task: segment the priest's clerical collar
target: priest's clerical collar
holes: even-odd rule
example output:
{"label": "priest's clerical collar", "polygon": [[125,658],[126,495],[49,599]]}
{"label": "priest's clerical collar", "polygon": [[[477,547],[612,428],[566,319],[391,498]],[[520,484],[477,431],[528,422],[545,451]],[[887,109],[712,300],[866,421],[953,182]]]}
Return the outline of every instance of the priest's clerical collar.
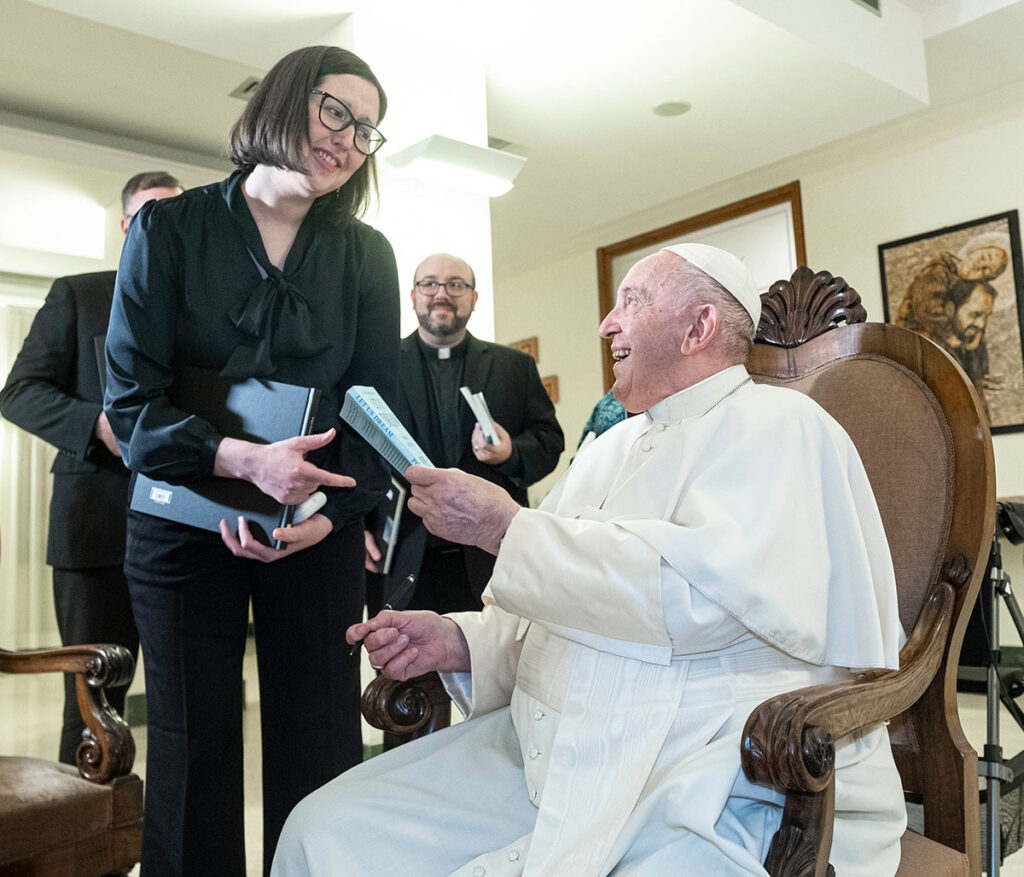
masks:
{"label": "priest's clerical collar", "polygon": [[655,404],[645,413],[650,421],[676,421],[706,413],[750,380],[749,376],[744,366],[740,364],[729,367]]}
{"label": "priest's clerical collar", "polygon": [[451,347],[434,347],[426,343],[417,332],[416,338],[422,352],[425,356],[442,360],[455,359],[460,358],[465,356],[469,337],[468,333],[459,343]]}

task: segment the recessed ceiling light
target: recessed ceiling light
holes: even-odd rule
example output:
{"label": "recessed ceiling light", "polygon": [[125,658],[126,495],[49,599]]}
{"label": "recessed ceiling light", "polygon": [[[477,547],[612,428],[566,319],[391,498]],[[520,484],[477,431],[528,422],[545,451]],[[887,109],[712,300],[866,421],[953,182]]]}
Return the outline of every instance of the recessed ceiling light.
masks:
{"label": "recessed ceiling light", "polygon": [[668,101],[654,107],[653,111],[655,115],[669,117],[683,115],[691,109],[691,104],[683,101]]}

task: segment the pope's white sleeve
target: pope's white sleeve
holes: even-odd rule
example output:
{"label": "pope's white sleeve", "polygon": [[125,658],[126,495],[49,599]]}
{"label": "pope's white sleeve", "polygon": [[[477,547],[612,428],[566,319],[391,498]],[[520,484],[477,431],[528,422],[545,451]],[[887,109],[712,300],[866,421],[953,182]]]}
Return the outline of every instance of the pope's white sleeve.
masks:
{"label": "pope's white sleeve", "polygon": [[742,624],[694,589],[664,560],[656,549],[625,526],[609,521],[564,518],[543,511],[525,509],[517,513],[505,537],[486,595],[507,611],[551,627],[560,634],[603,650],[665,664],[673,654],[696,654],[722,648],[746,633]]}
{"label": "pope's white sleeve", "polygon": [[471,673],[441,673],[441,679],[453,701],[466,718],[472,718],[508,705],[511,701],[525,626],[524,620],[491,604],[484,607],[483,611],[454,613],[447,615],[456,622],[465,636],[470,651]]}

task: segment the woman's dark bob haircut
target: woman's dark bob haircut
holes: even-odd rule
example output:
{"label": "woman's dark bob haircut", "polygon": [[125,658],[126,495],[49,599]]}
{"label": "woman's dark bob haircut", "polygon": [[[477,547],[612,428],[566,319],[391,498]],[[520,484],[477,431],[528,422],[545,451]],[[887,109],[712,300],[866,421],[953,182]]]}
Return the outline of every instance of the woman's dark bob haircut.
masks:
{"label": "woman's dark bob haircut", "polygon": [[[262,81],[230,133],[230,158],[236,166],[248,171],[261,164],[307,174],[306,160],[309,143],[309,124],[310,92],[326,75],[347,74],[358,76],[376,87],[379,97],[380,110],[377,125],[383,119],[388,104],[385,92],[369,66],[352,52],[333,46],[314,46],[293,51],[277,62]],[[371,155],[338,191],[317,199],[316,207],[328,207],[340,222],[350,222],[360,217],[369,204],[371,190],[377,191],[375,156]]]}

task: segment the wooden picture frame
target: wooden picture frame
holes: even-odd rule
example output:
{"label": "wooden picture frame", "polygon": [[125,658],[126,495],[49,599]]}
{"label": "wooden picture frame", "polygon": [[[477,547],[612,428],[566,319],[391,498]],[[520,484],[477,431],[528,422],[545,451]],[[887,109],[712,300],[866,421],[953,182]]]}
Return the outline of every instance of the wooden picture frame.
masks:
{"label": "wooden picture frame", "polygon": [[[599,307],[602,318],[613,308],[617,289],[629,268],[639,260],[665,246],[685,241],[715,245],[734,253],[747,261],[762,293],[779,278],[788,279],[799,265],[806,265],[806,257],[799,180],[600,248],[597,253]],[[614,383],[610,345],[602,344],[602,354],[605,391]]]}
{"label": "wooden picture frame", "polygon": [[530,355],[536,364],[539,362],[539,343],[537,335],[527,338],[511,342],[507,345]]}
{"label": "wooden picture frame", "polygon": [[993,434],[1024,430],[1024,282],[1018,214],[1016,210],[972,220],[879,245],[879,260],[885,321],[917,331],[950,353],[975,387],[985,407]]}
{"label": "wooden picture frame", "polygon": [[556,405],[559,401],[559,387],[557,374],[540,378],[543,386],[551,402]]}

